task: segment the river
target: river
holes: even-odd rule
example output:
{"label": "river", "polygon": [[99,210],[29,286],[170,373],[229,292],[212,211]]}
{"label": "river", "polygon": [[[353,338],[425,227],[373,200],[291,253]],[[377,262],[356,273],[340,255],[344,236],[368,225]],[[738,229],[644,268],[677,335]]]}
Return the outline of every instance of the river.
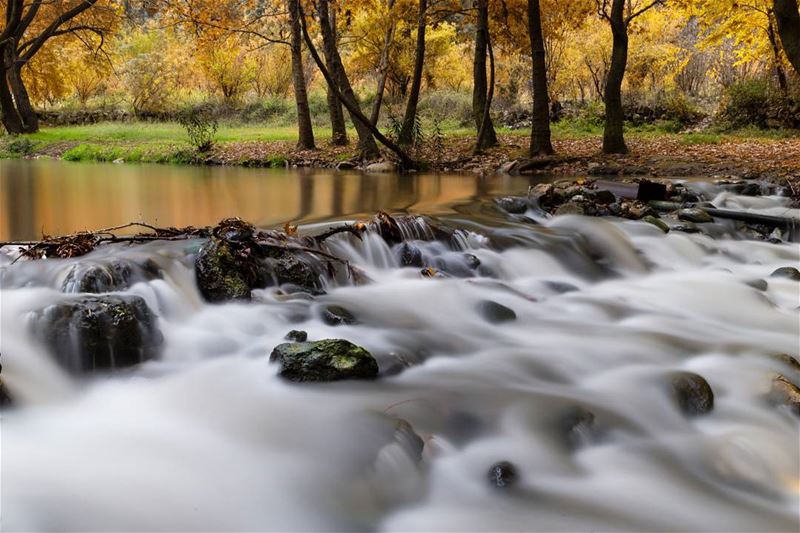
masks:
{"label": "river", "polygon": [[[744,239],[730,233],[667,233],[645,222],[570,216],[510,215],[494,207],[494,195],[527,192],[528,178],[418,175],[410,178],[349,173],[190,168],[0,161],[2,238],[24,239],[140,220],[165,226],[204,225],[235,214],[265,227],[299,222],[301,233],[320,233],[336,222],[358,219],[377,210],[427,216],[413,220],[419,238],[439,224],[458,230],[450,243],[422,238],[412,240],[424,263],[449,276],[422,277],[419,267],[403,267],[397,249],[376,234],[333,236],[328,249],[360,270],[369,283],[329,282],[322,294],[288,293],[272,288],[254,290],[252,303],[207,304],[199,294],[192,265],[199,241],[155,242],[135,247],[111,245],[78,259],[13,262],[13,249],[0,254],[0,289],[2,376],[16,404],[2,411],[2,529],[14,531],[797,531],[800,526],[800,426],[796,416],[766,400],[774,374],[793,375],[779,354],[800,355],[800,283],[770,273],[800,263],[798,244]],[[146,260],[156,263],[160,276],[133,284],[122,292],[142,298],[155,315],[164,342],[159,358],[111,375],[77,376],[66,373],[37,339],[33,318],[44,307],[86,296],[62,291],[75,264]],[[290,330],[306,330],[310,339],[344,338],[370,350],[382,370],[379,380],[314,384],[283,381],[268,356]],[[686,370],[703,376],[714,392],[714,406],[710,413],[688,417],[673,400],[669,380]],[[719,205],[799,217],[780,197],[743,198],[698,181],[693,187]],[[514,466],[505,489],[490,481],[489,472],[501,461]],[[322,311],[332,305],[344,307],[355,317],[353,323],[330,323]],[[500,303],[512,316],[486,317],[484,302]]]}

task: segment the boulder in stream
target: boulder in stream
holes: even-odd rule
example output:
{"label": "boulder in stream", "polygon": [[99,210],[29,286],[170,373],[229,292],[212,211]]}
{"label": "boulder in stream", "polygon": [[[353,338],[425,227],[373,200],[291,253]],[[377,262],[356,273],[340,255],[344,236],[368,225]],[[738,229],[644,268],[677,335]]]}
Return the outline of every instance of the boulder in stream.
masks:
{"label": "boulder in stream", "polygon": [[489,468],[488,475],[488,479],[492,487],[499,489],[508,489],[517,483],[519,476],[517,469],[513,464],[507,461],[501,461],[494,464]]}
{"label": "boulder in stream", "polygon": [[800,281],[800,270],[794,267],[782,267],[775,270],[771,275],[771,277],[782,278],[787,278],[794,281]]}
{"label": "boulder in stream", "polygon": [[157,264],[150,259],[140,265],[129,261],[115,260],[106,264],[81,261],[72,266],[65,277],[62,286],[62,292],[69,293],[92,293],[96,294],[103,293],[121,291],[125,290],[138,281],[147,281],[159,278],[162,274]]}
{"label": "boulder in stream", "polygon": [[339,339],[329,339],[313,342],[284,343],[275,347],[270,357],[270,362],[276,362],[281,365],[280,376],[288,380],[298,382],[325,382],[352,379],[377,379],[379,370],[377,361],[367,350],[348,341]]}
{"label": "boulder in stream", "polygon": [[714,396],[713,391],[707,381],[700,375],[689,372],[682,372],[673,376],[671,383],[673,395],[676,402],[681,411],[688,416],[693,416],[705,414],[711,411],[714,406]]}
{"label": "boulder in stream", "polygon": [[517,319],[517,316],[514,310],[496,302],[489,300],[482,300],[476,307],[479,314],[488,322],[494,324],[498,324],[513,321]]}
{"label": "boulder in stream", "polygon": [[320,275],[314,267],[300,257],[300,252],[288,246],[284,247],[260,241],[254,227],[238,219],[226,219],[214,228],[211,238],[201,248],[195,260],[195,275],[198,287],[203,297],[208,301],[213,303],[237,300],[250,301],[252,289],[264,288],[272,284],[285,285],[298,290],[314,293],[320,292]]}
{"label": "boulder in stream", "polygon": [[782,405],[787,407],[795,415],[800,416],[800,388],[783,375],[778,375],[773,379],[769,395],[769,401],[775,405]]}
{"label": "boulder in stream", "polygon": [[156,323],[156,318],[143,299],[137,296],[108,295],[79,298],[52,305],[35,314],[33,321],[34,332],[50,350],[61,366],[73,373],[122,369],[155,358],[159,355],[163,337]]}

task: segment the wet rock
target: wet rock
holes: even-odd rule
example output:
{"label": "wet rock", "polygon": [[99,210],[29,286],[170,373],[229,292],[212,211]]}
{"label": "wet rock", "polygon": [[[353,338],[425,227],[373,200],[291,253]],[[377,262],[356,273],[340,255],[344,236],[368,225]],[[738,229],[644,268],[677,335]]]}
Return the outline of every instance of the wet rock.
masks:
{"label": "wet rock", "polygon": [[2,365],[0,365],[0,410],[9,407],[13,405],[12,399],[5,386],[3,382],[2,375]]}
{"label": "wet rock", "polygon": [[613,164],[590,164],[588,171],[589,176],[614,176],[622,174],[623,169],[621,166]]}
{"label": "wet rock", "polygon": [[615,195],[611,191],[602,189],[598,190],[584,189],[583,194],[591,201],[601,205],[606,205],[614,203],[617,199]]}
{"label": "wet rock", "polygon": [[566,412],[560,419],[560,428],[567,445],[572,448],[577,448],[588,443],[593,439],[595,432],[595,415],[588,410],[582,407],[574,407]]}
{"label": "wet rock", "polygon": [[696,208],[686,208],[678,211],[677,214],[679,220],[695,223],[704,223],[713,222],[713,217],[703,210]]}
{"label": "wet rock", "polygon": [[702,376],[688,372],[682,372],[673,377],[671,383],[674,398],[678,406],[683,413],[688,416],[695,416],[705,414],[711,411],[714,406],[714,394],[709,384]]}
{"label": "wet rock", "polygon": [[503,197],[494,199],[495,203],[503,210],[511,214],[524,214],[527,210],[529,205],[526,198],[516,197]]}
{"label": "wet rock", "polygon": [[406,267],[415,267],[420,268],[424,266],[423,258],[421,250],[417,247],[408,243],[403,243],[398,250],[400,265]]}
{"label": "wet rock", "polygon": [[464,256],[467,266],[472,269],[476,269],[481,266],[481,262],[479,258],[475,255],[471,253],[465,253]]}
{"label": "wet rock", "polygon": [[751,280],[747,280],[743,283],[757,290],[762,291],[766,291],[768,288],[768,281],[761,279],[755,279]]}
{"label": "wet rock", "polygon": [[507,461],[501,461],[494,464],[489,468],[488,475],[489,484],[498,489],[508,489],[515,485],[519,479],[517,468],[511,463]]}
{"label": "wet rock", "polygon": [[688,221],[681,224],[676,225],[672,227],[672,230],[681,232],[686,233],[694,234],[700,232],[700,229],[693,223]]}
{"label": "wet rock", "polygon": [[66,369],[74,373],[120,369],[153,359],[159,355],[163,337],[156,323],[156,318],[142,298],[135,296],[105,296],[101,297],[87,297],[49,306],[35,315],[33,322],[33,331],[49,348],[59,363]]}
{"label": "wet rock", "polygon": [[338,170],[350,170],[355,169],[357,165],[354,161],[348,160],[338,162],[335,168]]}
{"label": "wet rock", "polygon": [[261,269],[257,259],[251,255],[239,257],[235,255],[234,251],[229,243],[221,239],[211,238],[200,250],[195,261],[195,274],[198,287],[203,297],[209,302],[213,303],[234,300],[251,300],[251,290],[256,287],[257,272]]}
{"label": "wet rock", "polygon": [[581,204],[573,202],[569,202],[560,206],[555,210],[554,215],[558,216],[565,215],[585,215],[586,213],[584,208]]}
{"label": "wet rock", "polygon": [[773,359],[790,368],[796,372],[800,375],[800,362],[796,359],[788,354],[782,353],[784,354],[777,354],[772,356]]}
{"label": "wet rock", "polygon": [[307,331],[297,330],[291,330],[285,337],[286,340],[297,342],[306,342],[308,337]]}
{"label": "wet rock", "polygon": [[377,360],[365,349],[345,340],[335,339],[330,339],[313,342],[284,343],[277,346],[271,354],[270,361],[281,364],[280,376],[288,380],[298,382],[323,382],[350,379],[376,379],[379,371]]}
{"label": "wet rock", "polygon": [[321,294],[325,292],[320,289],[320,274],[309,264],[293,254],[287,253],[279,253],[277,257],[266,258],[262,270],[256,278],[257,282],[253,288],[259,288],[264,286],[263,278],[267,277],[273,284],[282,286],[290,292],[307,292],[313,294]]}
{"label": "wet rock", "polygon": [[402,450],[415,462],[421,461],[424,447],[424,441],[414,430],[411,424],[407,420],[396,418],[394,421],[395,429],[393,435],[394,442],[399,445]]}
{"label": "wet rock", "polygon": [[513,310],[503,305],[493,301],[487,300],[479,302],[476,308],[481,317],[488,322],[496,324],[517,320],[517,315]]}
{"label": "wet rock", "polygon": [[355,316],[349,311],[343,307],[336,305],[332,305],[322,308],[322,318],[325,323],[332,326],[347,325],[357,324],[358,322]]}
{"label": "wet rock", "polygon": [[783,375],[778,375],[773,379],[770,392],[768,397],[770,402],[775,405],[786,406],[795,415],[800,416],[800,388]]}
{"label": "wet rock", "polygon": [[664,233],[669,233],[670,229],[669,225],[661,219],[651,215],[649,215],[642,218],[642,221],[646,222],[657,227]]}
{"label": "wet rock", "polygon": [[367,165],[364,170],[370,173],[388,173],[397,172],[397,165],[390,161],[382,161]]}
{"label": "wet rock", "polygon": [[783,278],[787,278],[794,281],[800,281],[800,270],[794,267],[782,267],[775,270],[771,275],[771,277]]}
{"label": "wet rock", "polygon": [[251,299],[251,290],[259,288],[264,288],[270,285],[286,285],[290,292],[294,289],[315,294],[320,293],[321,275],[312,265],[300,258],[297,252],[277,246],[261,246],[256,239],[254,226],[237,219],[226,219],[213,229],[213,235],[200,249],[195,259],[195,274],[197,285],[204,299],[213,303],[237,300],[247,301]]}
{"label": "wet rock", "polygon": [[163,277],[159,266],[153,261],[149,259],[140,265],[128,261],[116,260],[106,264],[94,263],[82,261],[73,265],[68,272],[62,284],[62,292],[69,293],[92,293],[97,294],[101,293],[121,291],[125,290],[138,281],[147,281]]}
{"label": "wet rock", "polygon": [[546,283],[547,287],[556,292],[562,294],[572,292],[579,291],[578,287],[572,284],[558,281],[548,281],[544,283]]}

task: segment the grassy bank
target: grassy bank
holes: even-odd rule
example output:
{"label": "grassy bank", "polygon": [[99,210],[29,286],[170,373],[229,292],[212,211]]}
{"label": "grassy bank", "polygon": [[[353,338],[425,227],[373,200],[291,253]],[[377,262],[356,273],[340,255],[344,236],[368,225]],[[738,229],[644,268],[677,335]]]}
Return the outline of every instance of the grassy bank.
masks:
{"label": "grassy bank", "polygon": [[[216,145],[210,154],[201,155],[189,144],[184,128],[177,123],[104,123],[81,126],[45,127],[36,134],[14,137],[0,137],[0,158],[45,157],[60,158],[66,161],[190,164],[221,164],[274,167],[290,163],[305,166],[330,167],[355,156],[355,143],[342,147],[330,146],[330,128],[318,127],[315,132],[319,149],[315,151],[298,151],[295,146],[297,137],[295,127],[282,124],[221,125],[215,137]],[[742,154],[759,153],[758,145],[769,144],[779,151],[796,148],[800,135],[797,131],[777,130],[767,131],[752,129],[730,132],[670,133],[666,128],[655,125],[628,128],[627,137],[634,155],[621,158],[624,163],[636,158],[660,156],[689,161],[712,159],[720,154],[742,159]],[[455,124],[443,124],[440,160],[461,161],[460,167],[442,163],[440,170],[474,170],[475,166],[490,169],[491,165],[516,157],[524,157],[528,133],[526,129],[509,130],[501,128],[498,132],[503,145],[478,158],[469,157],[474,130]],[[581,158],[584,163],[609,159],[599,154],[603,127],[590,121],[574,120],[553,124],[553,136],[558,152],[570,158]],[[425,152],[427,145],[419,155],[421,159],[438,159]],[[355,132],[350,131],[351,140],[355,138]]]}

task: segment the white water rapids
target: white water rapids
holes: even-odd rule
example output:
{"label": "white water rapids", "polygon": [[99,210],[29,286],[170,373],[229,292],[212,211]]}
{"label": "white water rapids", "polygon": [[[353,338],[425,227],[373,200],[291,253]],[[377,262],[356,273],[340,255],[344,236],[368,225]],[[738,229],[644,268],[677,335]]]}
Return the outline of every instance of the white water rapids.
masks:
{"label": "white water rapids", "polygon": [[[798,531],[800,527],[800,447],[798,418],[765,400],[773,374],[791,372],[770,356],[800,352],[800,283],[770,276],[775,269],[800,263],[799,246],[662,231],[647,223],[566,216],[534,225],[483,211],[479,215],[459,213],[446,217],[450,225],[465,228],[457,251],[435,242],[418,243],[427,262],[458,266],[467,252],[478,258],[486,276],[423,278],[419,268],[399,268],[397,256],[378,235],[334,237],[330,248],[364,271],[371,283],[328,287],[326,294],[312,298],[259,289],[253,303],[203,304],[185,250],[196,243],[155,243],[135,248],[112,247],[94,252],[90,259],[151,256],[164,271],[164,278],[135,284],[127,292],[144,297],[165,337],[162,358],[107,377],[79,379],[66,375],[28,334],[30,313],[67,297],[58,288],[74,260],[2,263],[2,376],[17,405],[2,412],[2,531],[556,531]],[[300,385],[281,380],[268,355],[292,328],[306,330],[310,339],[345,338],[372,351],[386,375],[375,381]],[[712,413],[688,419],[676,406],[666,383],[677,369],[705,376],[716,396]],[[780,199],[724,197],[717,204],[786,215]],[[510,461],[518,470],[518,484],[508,491],[489,485],[487,471],[498,461]],[[487,299],[513,309],[518,319],[498,324],[487,322],[475,308]],[[396,419],[406,420],[425,443],[419,464],[394,428]],[[320,306],[338,304],[355,314],[358,324],[331,326],[320,319]],[[595,414],[594,425],[565,434],[563,419],[580,408]],[[747,284],[760,278],[769,283],[764,292]],[[330,225],[318,224],[303,231],[322,231]]]}

